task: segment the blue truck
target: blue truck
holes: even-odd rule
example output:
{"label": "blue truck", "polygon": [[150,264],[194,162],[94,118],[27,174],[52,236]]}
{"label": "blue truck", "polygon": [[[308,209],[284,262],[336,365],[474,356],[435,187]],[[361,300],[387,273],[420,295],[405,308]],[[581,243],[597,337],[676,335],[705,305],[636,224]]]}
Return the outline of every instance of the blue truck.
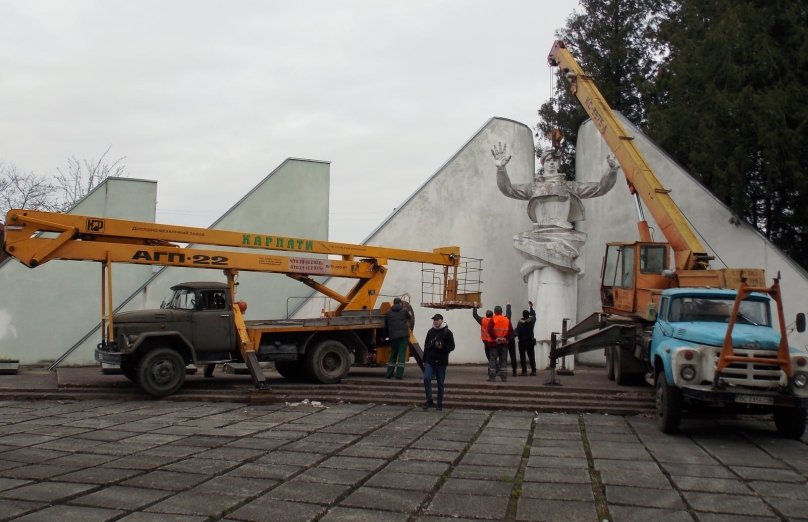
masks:
{"label": "blue truck", "polygon": [[[561,344],[551,351],[551,357],[556,358],[605,348],[607,377],[621,384],[629,384],[644,379],[655,387],[657,422],[660,430],[670,434],[678,431],[683,413],[772,414],[778,432],[784,437],[800,439],[805,431],[808,406],[808,351],[788,346],[782,319],[782,307],[776,307],[781,327],[775,329],[771,303],[779,304],[779,299],[772,299],[763,292],[746,292],[739,298],[739,289],[694,288],[670,288],[660,292],[654,313],[646,319],[601,313],[594,314],[574,327],[562,329]],[[805,314],[796,315],[795,327],[799,332],[805,330]]]}

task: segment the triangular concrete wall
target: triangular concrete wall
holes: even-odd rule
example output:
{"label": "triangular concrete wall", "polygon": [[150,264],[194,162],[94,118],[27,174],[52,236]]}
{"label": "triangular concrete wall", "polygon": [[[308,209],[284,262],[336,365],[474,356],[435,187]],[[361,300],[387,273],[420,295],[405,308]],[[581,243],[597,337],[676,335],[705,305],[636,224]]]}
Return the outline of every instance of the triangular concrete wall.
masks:
{"label": "triangular concrete wall", "polygon": [[[68,350],[73,350],[63,365],[85,365],[94,363],[94,349],[99,340],[101,264],[61,261],[52,261],[32,271],[11,258],[0,267],[0,355],[19,358],[22,364],[34,364],[59,358]],[[213,224],[210,228],[318,239],[328,239],[330,163],[299,159],[287,159]],[[158,307],[174,284],[189,281],[226,281],[221,271],[184,268],[115,264],[113,268],[113,295],[116,308],[127,310]],[[126,179],[112,179],[100,187],[74,208],[70,213],[103,216],[154,222],[157,183]],[[284,318],[309,292],[309,288],[282,275],[241,272],[239,276],[238,298],[248,302],[247,319]]]}
{"label": "triangular concrete wall", "polygon": [[[34,269],[29,269],[11,257],[0,266],[0,356],[19,359],[22,364],[35,364],[53,360],[68,349],[100,321],[101,264],[88,262],[52,261]],[[152,181],[122,178],[110,178],[97,187],[74,207],[69,213],[153,222],[155,217],[157,184]],[[117,267],[112,278],[117,303],[136,289],[150,274],[150,267],[130,265]],[[81,362],[93,363],[93,352],[82,353]],[[97,344],[101,338],[93,338],[91,343]]]}
{"label": "triangular concrete wall", "polygon": [[[508,199],[499,192],[496,183],[496,171],[490,150],[497,143],[507,143],[512,159],[507,168],[515,184],[531,180],[534,169],[533,137],[531,129],[521,123],[499,118],[492,118],[363,242],[367,244],[430,251],[436,247],[460,245],[462,257],[483,258],[482,287],[484,309],[511,301],[517,315],[527,306],[527,291],[519,273],[522,259],[512,246],[511,238],[515,233],[531,228],[525,202]],[[409,294],[415,310],[416,319],[415,334],[422,342],[436,310],[421,307],[421,265],[417,263],[392,262],[382,292],[388,302],[395,295]],[[451,358],[453,363],[484,362],[485,358],[479,335],[480,331],[469,310],[441,311],[456,337],[457,347]],[[315,297],[297,313],[297,317],[316,316],[327,301]],[[328,285],[344,290],[348,284],[331,280]]]}
{"label": "triangular concrete wall", "polygon": [[[791,325],[797,312],[808,312],[808,273],[749,225],[738,221],[731,211],[662,150],[622,116],[618,114],[627,131],[635,137],[634,141],[666,189],[671,189],[671,196],[700,236],[711,255],[715,255],[714,267],[761,267],[765,269],[768,285],[777,272],[781,273],[786,324]],[[579,320],[600,309],[599,292],[601,265],[606,243],[612,241],[636,241],[638,237],[635,207],[621,171],[614,188],[604,197],[585,200],[586,220],[578,224],[578,228],[589,235],[582,254],[586,273],[579,282],[578,315]],[[598,178],[606,167],[605,157],[610,151],[594,125],[589,120],[579,129],[576,162],[577,166],[576,179],[583,181],[592,181]],[[808,342],[808,336],[793,332],[788,336],[792,346],[805,347]],[[647,209],[645,215],[651,227],[655,229],[654,240],[666,241]],[[604,359],[600,352],[583,359],[593,362]]]}

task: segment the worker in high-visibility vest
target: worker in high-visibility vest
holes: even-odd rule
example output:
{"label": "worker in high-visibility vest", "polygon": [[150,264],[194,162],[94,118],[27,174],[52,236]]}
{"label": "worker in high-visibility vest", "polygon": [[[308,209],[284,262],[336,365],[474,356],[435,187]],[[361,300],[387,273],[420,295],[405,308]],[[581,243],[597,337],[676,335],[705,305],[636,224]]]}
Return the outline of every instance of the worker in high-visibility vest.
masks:
{"label": "worker in high-visibility vest", "polygon": [[488,329],[489,334],[494,340],[493,350],[489,359],[488,381],[495,381],[497,374],[504,383],[507,379],[507,374],[508,370],[507,365],[508,345],[513,336],[513,328],[509,319],[502,314],[502,307],[498,305],[494,307],[494,315]]}
{"label": "worker in high-visibility vest", "polygon": [[477,308],[473,308],[473,316],[475,320],[480,326],[480,337],[483,344],[484,353],[486,357],[486,359],[490,361],[491,348],[493,348],[494,342],[488,331],[488,328],[493,319],[493,310],[486,310],[485,317],[481,317],[477,312]]}

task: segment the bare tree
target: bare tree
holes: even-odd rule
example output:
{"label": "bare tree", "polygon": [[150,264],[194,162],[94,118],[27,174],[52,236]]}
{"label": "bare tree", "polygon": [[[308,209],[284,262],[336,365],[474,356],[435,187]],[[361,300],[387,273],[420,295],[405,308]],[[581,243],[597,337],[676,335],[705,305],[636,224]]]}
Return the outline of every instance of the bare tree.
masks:
{"label": "bare tree", "polygon": [[9,208],[20,208],[46,210],[52,211],[61,208],[56,194],[56,188],[47,177],[37,175],[32,172],[25,173],[21,171],[14,165],[0,162],[0,220],[4,220]]}
{"label": "bare tree", "polygon": [[59,210],[66,211],[71,208],[94,188],[109,177],[117,177],[126,175],[125,157],[121,157],[111,162],[104,162],[111,149],[111,144],[97,160],[91,161],[85,159],[80,161],[74,156],[68,158],[66,168],[57,168],[57,173],[55,177],[56,191],[58,192]]}
{"label": "bare tree", "polygon": [[79,160],[73,156],[67,159],[67,166],[57,168],[57,173],[52,179],[46,176],[40,176],[32,172],[23,172],[13,164],[0,162],[0,222],[4,221],[6,213],[12,208],[52,211],[67,211],[107,178],[113,176],[126,176],[126,168],[122,157],[110,162],[105,160],[111,149],[111,145],[97,160]]}

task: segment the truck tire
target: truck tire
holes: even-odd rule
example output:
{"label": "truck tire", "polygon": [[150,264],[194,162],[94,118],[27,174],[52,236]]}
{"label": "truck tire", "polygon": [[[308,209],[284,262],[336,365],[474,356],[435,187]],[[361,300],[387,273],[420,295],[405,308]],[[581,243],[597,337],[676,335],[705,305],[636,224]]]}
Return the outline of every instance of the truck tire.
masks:
{"label": "truck tire", "polygon": [[673,434],[678,432],[681,418],[681,413],[682,401],[681,390],[667,383],[664,371],[658,373],[656,384],[656,407],[658,428],[664,433],[669,434]]}
{"label": "truck tire", "polygon": [[280,375],[289,380],[294,380],[296,381],[303,380],[307,377],[305,365],[302,361],[276,361],[274,364],[275,369]]}
{"label": "truck tire", "polygon": [[778,432],[782,437],[799,440],[805,432],[807,416],[808,417],[806,408],[788,408],[776,407],[773,412],[774,420]]}
{"label": "truck tire", "polygon": [[326,384],[331,384],[338,383],[348,372],[352,363],[350,352],[342,343],[334,340],[326,340],[321,342],[310,351],[307,355],[307,369],[310,377],[315,381]]}
{"label": "truck tire", "polygon": [[148,352],[142,357],[138,366],[137,376],[139,385],[146,393],[158,397],[168,396],[176,392],[184,384],[186,363],[183,357],[175,350],[168,348],[157,348]]}
{"label": "truck tire", "polygon": [[615,369],[614,353],[617,348],[610,346],[605,348],[606,368],[606,373],[608,381],[615,381],[615,376],[614,367]]}

